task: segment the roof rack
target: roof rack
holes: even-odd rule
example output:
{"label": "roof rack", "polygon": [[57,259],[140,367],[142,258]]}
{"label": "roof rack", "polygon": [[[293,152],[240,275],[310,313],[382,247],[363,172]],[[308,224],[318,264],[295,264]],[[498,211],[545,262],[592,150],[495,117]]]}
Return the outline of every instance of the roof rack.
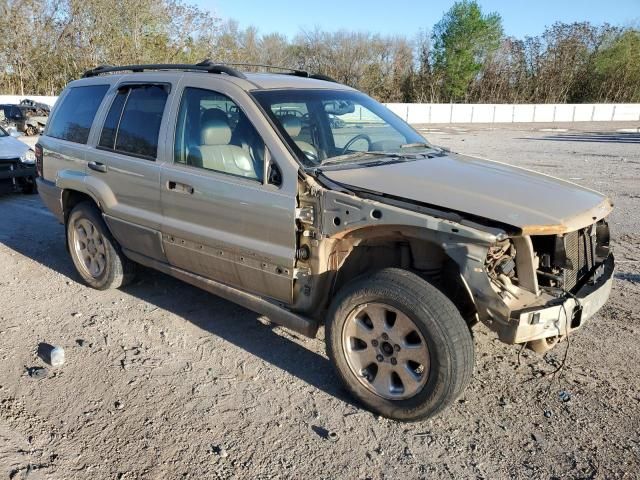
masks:
{"label": "roof rack", "polygon": [[[224,62],[223,66],[224,65],[228,65],[238,67],[256,67],[268,69],[284,70],[286,75],[290,75],[295,76],[320,80],[329,81],[335,83],[339,83],[331,77],[321,74],[312,74],[305,70],[297,69],[281,66],[264,64],[250,63]],[[208,59],[203,62],[212,62]]]}
{"label": "roof rack", "polygon": [[208,59],[196,64],[141,64],[118,66],[104,65],[98,66],[92,69],[85,71],[82,77],[87,78],[109,73],[128,71],[136,73],[152,70],[171,70],[194,71],[200,71],[219,74],[226,74],[237,78],[246,79],[247,77],[241,72],[231,66],[248,67],[255,67],[280,70],[286,71],[285,75],[289,75],[333,82],[338,83],[333,78],[320,74],[311,74],[307,71],[285,67],[262,64],[242,63],[215,63]]}
{"label": "roof rack", "polygon": [[308,77],[309,78],[326,81],[335,83],[339,83],[338,81],[326,75],[320,74],[309,74]]}
{"label": "roof rack", "polygon": [[[216,64],[219,65],[230,65],[233,67],[250,67],[267,68],[275,70],[284,70],[288,73],[284,73],[284,75],[292,75],[296,77],[312,78],[316,80],[323,80],[327,82],[339,83],[329,76],[318,73],[310,73],[305,70],[301,70],[297,68],[284,67],[279,65],[269,65],[262,63],[250,63],[228,62]],[[201,63],[213,63],[208,59]]]}
{"label": "roof rack", "polygon": [[[254,63],[224,62],[224,65],[228,65],[236,67],[256,67],[268,69],[284,70],[292,73],[290,74],[296,73],[302,76],[304,76],[309,73],[303,70],[280,66],[274,65]],[[211,60],[205,60],[205,62],[210,61]]]}
{"label": "roof rack", "polygon": [[130,71],[137,73],[152,70],[174,70],[201,71],[210,73],[223,74],[239,78],[246,79],[245,75],[237,70],[226,65],[213,63],[209,59],[197,64],[146,64],[117,66],[103,65],[90,70],[85,71],[82,77],[85,78],[92,77],[107,73]]}

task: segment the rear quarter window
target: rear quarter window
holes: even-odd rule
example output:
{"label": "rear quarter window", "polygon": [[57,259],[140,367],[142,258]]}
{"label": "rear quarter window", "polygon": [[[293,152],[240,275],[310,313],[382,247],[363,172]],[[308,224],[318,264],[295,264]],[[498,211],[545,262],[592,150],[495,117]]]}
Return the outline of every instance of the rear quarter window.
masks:
{"label": "rear quarter window", "polygon": [[62,103],[57,109],[48,127],[46,134],[51,137],[57,138],[77,143],[86,144],[89,136],[90,129],[97,111],[110,85],[91,85],[87,86],[72,87],[66,96],[63,98]]}

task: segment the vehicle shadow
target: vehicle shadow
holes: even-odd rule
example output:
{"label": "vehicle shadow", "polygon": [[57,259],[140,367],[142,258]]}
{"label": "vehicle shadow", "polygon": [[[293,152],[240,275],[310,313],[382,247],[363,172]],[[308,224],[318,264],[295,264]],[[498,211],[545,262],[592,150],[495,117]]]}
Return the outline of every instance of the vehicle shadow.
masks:
{"label": "vehicle shadow", "polygon": [[640,133],[601,132],[581,132],[577,133],[566,133],[554,135],[550,135],[541,137],[532,137],[522,138],[528,140],[545,141],[585,142],[608,143],[614,143],[633,144],[640,143]]}
{"label": "vehicle shadow", "polygon": [[139,267],[136,282],[122,289],[126,293],[172,313],[217,336],[344,402],[354,404],[353,399],[338,381],[331,364],[327,358],[298,343],[295,339],[303,341],[304,337],[287,330],[286,337],[273,330],[278,326],[274,324],[265,324],[259,320],[261,316],[240,306],[156,271],[143,267]]}
{"label": "vehicle shadow", "polygon": [[[348,404],[355,402],[338,380],[328,359],[294,340],[302,338],[291,332],[292,340],[274,331],[275,325],[266,326],[258,320],[260,315],[166,275],[143,267],[139,267],[137,281],[121,290],[127,294],[165,310],[236,346]],[[14,251],[77,282],[81,283],[66,249],[64,229],[44,207],[37,196],[26,197],[2,195],[0,199],[0,218],[9,218],[8,222],[0,222],[0,243]],[[88,295],[92,291],[87,287]]]}
{"label": "vehicle shadow", "polygon": [[615,278],[621,280],[627,281],[635,283],[640,283],[640,274],[630,273],[621,272],[615,274]]}

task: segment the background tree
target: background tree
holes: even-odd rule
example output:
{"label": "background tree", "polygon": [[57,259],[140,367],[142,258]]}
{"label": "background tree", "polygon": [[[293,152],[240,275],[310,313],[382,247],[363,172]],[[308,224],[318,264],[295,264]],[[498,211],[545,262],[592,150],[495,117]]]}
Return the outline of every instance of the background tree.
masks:
{"label": "background tree", "polygon": [[603,47],[597,51],[593,62],[595,76],[594,80],[596,92],[595,97],[601,101],[628,102],[640,102],[640,31],[634,30],[628,30],[616,35],[608,34]]}
{"label": "background tree", "polygon": [[414,36],[386,36],[368,32],[304,30],[291,39],[278,33],[262,33],[252,26],[242,28],[235,20],[223,21],[205,10],[179,0],[0,0],[0,93],[56,95],[70,81],[96,65],[144,63],[195,63],[206,58],[222,62],[269,64],[298,68],[328,75],[386,102],[552,103],[559,102],[640,102],[640,30],[630,27],[624,28],[583,22],[553,24],[539,36],[521,39],[503,36],[500,16],[496,13],[484,14],[475,1],[466,0],[455,3],[431,31],[423,30]]}
{"label": "background tree", "polygon": [[503,34],[501,18],[497,13],[483,14],[479,5],[474,1],[465,0],[455,3],[439,22],[435,25],[432,36],[433,42],[433,67],[435,72],[441,73],[442,81],[440,86],[444,101],[456,101],[465,100],[470,86],[481,71],[485,63],[489,61],[500,45]]}

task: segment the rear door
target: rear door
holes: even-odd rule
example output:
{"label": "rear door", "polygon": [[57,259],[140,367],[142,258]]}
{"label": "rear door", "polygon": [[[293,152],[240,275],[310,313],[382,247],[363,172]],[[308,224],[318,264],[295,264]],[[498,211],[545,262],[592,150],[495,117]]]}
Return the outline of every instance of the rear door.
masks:
{"label": "rear door", "polygon": [[[180,90],[180,101],[170,121],[175,127],[175,134],[167,139],[167,149],[171,148],[173,158],[161,167],[161,180],[163,223],[163,245],[169,262],[173,265],[215,280],[286,302],[291,302],[296,239],[294,218],[297,184],[297,167],[285,160],[283,150],[261,112],[246,93],[230,82],[203,75],[192,75],[185,78]],[[281,177],[279,181],[268,181],[266,173],[271,162],[273,170],[278,169]]]}
{"label": "rear door", "polygon": [[152,82],[125,77],[111,92],[107,100],[107,106],[102,113],[102,127],[95,140],[96,148],[87,153],[88,168],[87,172],[91,177],[89,183],[103,203],[102,207],[108,224],[115,237],[124,248],[164,261],[159,232],[161,221],[160,198],[160,165],[164,160],[158,145],[166,125],[165,112],[170,101],[173,84],[169,79],[158,78]]}

